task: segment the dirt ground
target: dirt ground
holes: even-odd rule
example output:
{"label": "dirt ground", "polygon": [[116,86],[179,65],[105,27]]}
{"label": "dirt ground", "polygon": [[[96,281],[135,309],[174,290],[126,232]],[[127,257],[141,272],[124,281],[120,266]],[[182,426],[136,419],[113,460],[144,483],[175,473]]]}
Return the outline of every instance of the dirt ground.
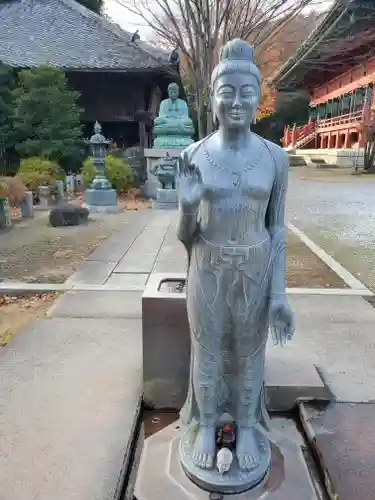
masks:
{"label": "dirt ground", "polygon": [[126,211],[115,214],[92,214],[89,219],[89,223],[82,226],[54,228],[48,225],[48,214],[44,212],[36,212],[35,218],[30,221],[19,221],[11,230],[0,232],[0,279],[18,280],[33,283],[63,283],[75,270],[81,262],[113,232],[119,230],[127,221],[127,211],[131,210],[144,209],[150,204],[142,200],[126,200]]}
{"label": "dirt ground", "polygon": [[288,231],[287,236],[287,287],[320,288],[347,288],[347,285],[343,282],[341,278],[302,243],[298,237],[292,233]]}
{"label": "dirt ground", "polygon": [[43,316],[51,306],[57,297],[58,293],[46,293],[37,295],[30,297],[14,297],[0,296],[0,350],[17,334],[30,323]]}

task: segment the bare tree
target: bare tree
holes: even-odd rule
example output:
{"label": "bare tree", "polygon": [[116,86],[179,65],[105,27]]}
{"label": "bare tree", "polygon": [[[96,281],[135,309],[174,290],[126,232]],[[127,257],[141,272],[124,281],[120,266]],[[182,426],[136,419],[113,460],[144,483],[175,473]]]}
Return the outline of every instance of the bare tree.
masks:
{"label": "bare tree", "polygon": [[305,7],[313,4],[314,0],[136,0],[116,0],[130,12],[136,15],[146,23],[161,40],[172,48],[178,48],[181,56],[186,64],[186,69],[194,85],[197,111],[199,136],[204,137],[207,132],[207,108],[209,104],[210,84],[210,76],[218,58],[218,49],[225,42],[236,37],[246,39],[255,45],[257,59],[265,51],[271,42]]}

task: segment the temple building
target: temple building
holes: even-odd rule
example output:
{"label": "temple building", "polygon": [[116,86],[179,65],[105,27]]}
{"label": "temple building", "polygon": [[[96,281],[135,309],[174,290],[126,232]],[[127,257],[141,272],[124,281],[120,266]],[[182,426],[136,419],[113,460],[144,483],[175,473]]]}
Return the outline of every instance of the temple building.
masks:
{"label": "temple building", "polygon": [[283,144],[285,148],[296,150],[304,155],[324,157],[331,163],[351,166],[354,149],[362,151],[366,138],[366,128],[373,117],[373,88],[375,84],[375,2],[371,0],[336,0],[321,24],[302,45],[295,55],[282,66],[274,77],[271,83],[281,94],[291,94],[301,91],[308,91],[310,98],[308,123],[300,126],[289,124],[284,131]]}
{"label": "temple building", "polygon": [[138,145],[147,147],[151,144],[152,120],[157,114],[157,110],[161,100],[167,97],[167,86],[172,82],[181,83],[177,65],[169,62],[169,53],[143,41],[125,31],[104,17],[96,14],[73,0],[10,0],[0,3],[0,61],[17,69],[30,68],[45,63],[61,68],[65,71],[71,88],[80,92],[81,96],[78,103],[84,111],[82,118],[86,135],[90,135],[95,121],[99,121],[106,136],[114,139],[119,147]]}

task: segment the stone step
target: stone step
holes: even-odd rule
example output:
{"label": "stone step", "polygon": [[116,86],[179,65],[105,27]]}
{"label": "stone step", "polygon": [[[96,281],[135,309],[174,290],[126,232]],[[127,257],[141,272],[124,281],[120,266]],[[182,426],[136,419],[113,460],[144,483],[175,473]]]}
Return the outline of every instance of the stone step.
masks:
{"label": "stone step", "polygon": [[289,157],[289,165],[292,167],[302,166],[306,166],[307,164],[305,159],[303,156],[294,154],[290,154]]}

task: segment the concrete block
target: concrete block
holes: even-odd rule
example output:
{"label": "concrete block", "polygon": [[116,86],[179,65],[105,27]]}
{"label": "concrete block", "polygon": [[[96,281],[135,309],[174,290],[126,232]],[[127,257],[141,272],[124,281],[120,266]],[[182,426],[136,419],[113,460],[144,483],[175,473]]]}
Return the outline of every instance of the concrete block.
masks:
{"label": "concrete block", "polygon": [[117,263],[116,262],[94,261],[86,261],[78,267],[78,268],[64,284],[69,287],[82,284],[87,285],[103,285],[115,267]]}
{"label": "concrete block", "polygon": [[1,500],[30,499],[53,500],[119,500],[123,480],[127,473],[136,424],[139,418],[141,390],[141,340],[139,320],[85,319],[52,318],[38,321],[35,325],[17,336],[0,354],[0,470]]}
{"label": "concrete block", "polygon": [[48,312],[48,316],[56,317],[79,318],[141,318],[141,292],[99,290],[97,291],[77,291],[73,290],[66,293],[58,299]]}
{"label": "concrete block", "polygon": [[120,290],[136,290],[143,291],[144,289],[149,275],[142,273],[112,273],[106,281],[105,283],[105,287],[112,288],[117,288]]}

